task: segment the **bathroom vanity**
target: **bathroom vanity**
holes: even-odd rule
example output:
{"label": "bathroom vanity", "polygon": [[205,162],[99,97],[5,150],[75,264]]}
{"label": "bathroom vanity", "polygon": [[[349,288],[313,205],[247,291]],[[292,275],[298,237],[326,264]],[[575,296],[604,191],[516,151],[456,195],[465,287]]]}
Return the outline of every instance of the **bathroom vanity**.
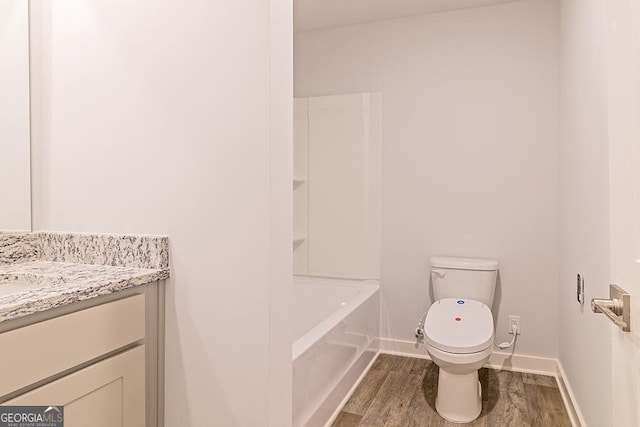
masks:
{"label": "bathroom vanity", "polygon": [[163,368],[164,280],[169,277],[167,237],[62,234],[54,233],[0,234],[0,405],[64,406],[65,426],[120,426],[133,427],[162,425]]}

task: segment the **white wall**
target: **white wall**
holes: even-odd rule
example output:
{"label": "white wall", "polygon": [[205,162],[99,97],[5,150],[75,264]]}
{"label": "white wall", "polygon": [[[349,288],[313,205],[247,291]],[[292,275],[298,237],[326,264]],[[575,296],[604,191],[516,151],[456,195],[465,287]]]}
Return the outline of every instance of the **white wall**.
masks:
{"label": "white wall", "polygon": [[40,230],[165,234],[170,236],[172,278],[167,282],[166,329],[166,426],[229,426],[290,425],[291,411],[291,340],[290,336],[291,230],[292,12],[290,2],[255,0],[215,2],[204,0],[176,1],[119,1],[80,0],[52,2],[34,0],[34,125],[34,228]]}
{"label": "white wall", "polygon": [[31,227],[30,156],[29,87],[29,43],[28,2],[23,0],[3,0],[0,4],[0,176],[0,230],[13,231],[29,231]]}
{"label": "white wall", "polygon": [[[611,371],[610,322],[591,312],[589,301],[595,297],[609,297],[609,226],[607,98],[606,77],[607,10],[605,1],[562,0],[561,5],[561,45],[560,136],[559,140],[561,259],[559,291],[560,339],[559,357],[587,426],[609,426],[613,417],[611,402]],[[577,272],[585,276],[585,305],[581,306],[576,302],[575,285]]]}
{"label": "white wall", "polygon": [[382,199],[382,273],[383,337],[411,341],[419,317],[432,301],[428,291],[428,259],[435,255],[458,255],[495,258],[500,261],[500,281],[495,306],[498,340],[507,340],[507,315],[521,315],[522,333],[515,352],[556,358],[558,349],[558,207],[557,146],[558,38],[557,3],[552,0],[530,0],[479,8],[405,18],[296,34],[295,41],[294,96],[298,97],[373,91],[382,92]]}

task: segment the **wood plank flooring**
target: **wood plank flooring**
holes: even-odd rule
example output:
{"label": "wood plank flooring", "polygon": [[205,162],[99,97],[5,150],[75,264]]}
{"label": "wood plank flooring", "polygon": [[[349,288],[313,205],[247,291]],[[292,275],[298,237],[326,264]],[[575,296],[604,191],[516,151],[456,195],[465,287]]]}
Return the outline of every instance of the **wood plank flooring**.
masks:
{"label": "wood plank flooring", "polygon": [[[435,409],[438,375],[438,367],[429,360],[381,354],[344,407],[332,425],[342,427],[363,427],[367,426],[404,427],[440,426],[451,427],[462,425],[446,421],[438,415]],[[503,427],[507,426],[520,427],[572,427],[554,377],[482,368],[479,372],[483,393],[482,411],[478,419],[464,426],[483,427]]]}

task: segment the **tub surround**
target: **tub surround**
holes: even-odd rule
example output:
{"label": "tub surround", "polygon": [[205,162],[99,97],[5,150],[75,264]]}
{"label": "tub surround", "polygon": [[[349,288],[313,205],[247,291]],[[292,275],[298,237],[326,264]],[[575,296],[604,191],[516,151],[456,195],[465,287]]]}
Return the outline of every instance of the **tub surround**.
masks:
{"label": "tub surround", "polygon": [[169,278],[169,261],[168,238],[153,236],[101,235],[37,232],[33,233],[0,233],[0,285],[16,281],[29,284],[28,290],[0,296],[0,322],[6,321],[119,291],[125,289]]}

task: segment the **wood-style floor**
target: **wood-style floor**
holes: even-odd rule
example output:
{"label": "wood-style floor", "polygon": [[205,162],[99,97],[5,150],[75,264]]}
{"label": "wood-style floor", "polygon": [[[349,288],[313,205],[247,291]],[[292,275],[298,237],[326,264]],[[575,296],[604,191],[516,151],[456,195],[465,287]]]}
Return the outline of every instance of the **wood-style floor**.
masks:
{"label": "wood-style floor", "polygon": [[[381,354],[340,413],[333,425],[343,427],[368,426],[406,427],[419,426],[444,426],[451,427],[462,425],[445,421],[435,410],[435,402],[438,378],[438,366],[429,360]],[[478,372],[482,388],[482,411],[478,419],[464,426],[501,427],[507,426],[522,427],[530,426],[571,427],[570,422],[554,377],[483,368]]]}

